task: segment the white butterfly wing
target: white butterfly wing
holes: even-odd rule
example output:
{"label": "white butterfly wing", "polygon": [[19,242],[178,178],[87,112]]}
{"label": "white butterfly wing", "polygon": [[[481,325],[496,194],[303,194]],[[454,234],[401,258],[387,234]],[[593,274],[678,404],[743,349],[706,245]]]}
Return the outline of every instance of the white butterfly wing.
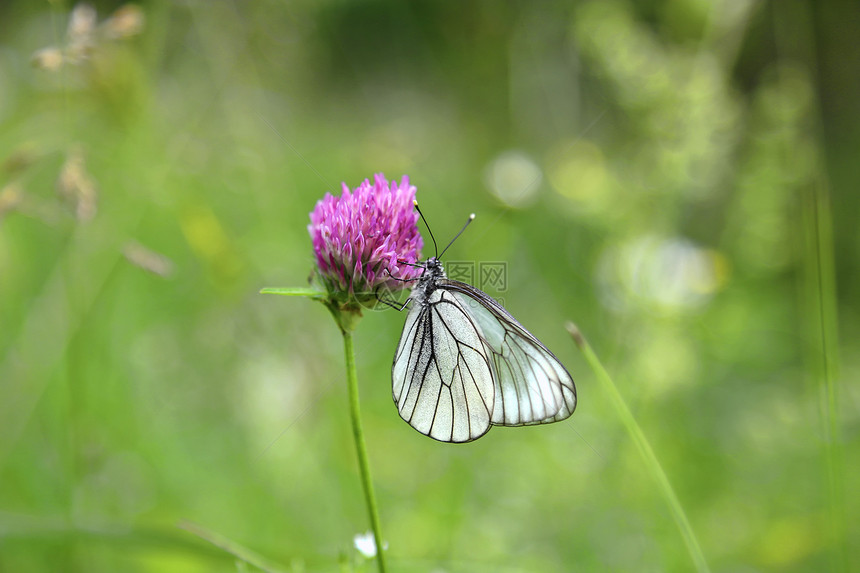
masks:
{"label": "white butterfly wing", "polygon": [[467,442],[478,438],[489,430],[493,418],[495,391],[491,364],[480,328],[474,323],[456,295],[443,289],[435,289],[423,305],[414,301],[407,317],[392,367],[393,397],[401,417],[421,433],[444,442]]}
{"label": "white butterfly wing", "polygon": [[575,387],[572,377],[554,355],[500,305],[485,293],[465,283],[445,279],[439,282],[437,290],[445,290],[454,296],[480,330],[494,373],[494,404],[491,420],[492,425],[515,426],[548,423],[562,420],[570,416],[575,409],[577,400]]}

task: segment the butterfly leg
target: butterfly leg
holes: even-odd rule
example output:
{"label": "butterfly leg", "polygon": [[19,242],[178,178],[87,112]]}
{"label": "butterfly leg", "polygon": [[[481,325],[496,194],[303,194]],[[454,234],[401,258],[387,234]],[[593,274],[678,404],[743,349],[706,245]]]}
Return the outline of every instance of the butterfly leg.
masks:
{"label": "butterfly leg", "polygon": [[386,305],[398,311],[402,311],[409,303],[409,299],[406,300],[402,305],[395,301],[381,297],[377,291],[375,294],[377,301]]}
{"label": "butterfly leg", "polygon": [[[418,280],[417,278],[409,279],[405,279],[393,276],[390,271],[386,268],[385,267],[384,271],[390,278],[396,281],[403,282],[413,282]],[[404,262],[402,261],[398,261],[402,263]],[[416,266],[418,265],[414,265],[412,266]]]}

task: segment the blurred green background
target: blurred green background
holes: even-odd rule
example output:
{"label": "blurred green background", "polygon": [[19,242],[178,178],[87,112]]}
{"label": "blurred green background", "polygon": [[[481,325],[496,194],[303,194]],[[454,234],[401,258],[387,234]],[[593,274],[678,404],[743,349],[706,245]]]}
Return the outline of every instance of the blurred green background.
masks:
{"label": "blurred green background", "polygon": [[368,311],[356,334],[362,411],[392,571],[687,571],[694,567],[676,525],[609,400],[562,326],[574,319],[608,368],[675,487],[712,571],[845,571],[860,558],[858,414],[860,353],[857,163],[860,146],[860,58],[856,42],[860,5],[849,2],[714,0],[535,2],[153,1],[131,6],[105,1],[90,5],[12,0],[0,11],[0,571],[255,571],[178,524],[190,522],[256,551],[287,571],[375,570],[353,547],[354,536],[368,529],[348,415],[340,336],[322,304],[257,294],[262,286],[306,286],[313,262],[306,226],[316,199],[382,171],[391,179],[408,173],[436,236],[447,243],[472,211],[478,219],[445,256],[448,261],[507,263],[507,290],[482,284],[565,362],[577,381],[580,403],[571,420],[544,427],[494,430],[473,444],[453,446],[427,439],[401,421],[391,400],[390,366],[405,314]]}

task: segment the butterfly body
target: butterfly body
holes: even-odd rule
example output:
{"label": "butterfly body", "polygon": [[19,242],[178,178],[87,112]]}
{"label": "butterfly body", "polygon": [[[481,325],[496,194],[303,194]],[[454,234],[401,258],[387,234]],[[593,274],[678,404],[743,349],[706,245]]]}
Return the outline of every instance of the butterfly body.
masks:
{"label": "butterfly body", "polygon": [[439,260],[434,256],[423,263],[424,271],[410,294],[410,307],[392,367],[393,397],[401,417],[421,433],[443,442],[469,442],[482,436],[494,425],[516,426],[547,423],[565,419],[573,413],[576,405],[576,390],[571,376],[555,356],[500,305],[485,293],[465,283],[448,279]]}
{"label": "butterfly body", "polygon": [[442,264],[436,257],[432,257],[424,263],[424,271],[410,294],[410,299],[417,305],[424,307],[432,294],[437,288],[437,281],[446,277]]}

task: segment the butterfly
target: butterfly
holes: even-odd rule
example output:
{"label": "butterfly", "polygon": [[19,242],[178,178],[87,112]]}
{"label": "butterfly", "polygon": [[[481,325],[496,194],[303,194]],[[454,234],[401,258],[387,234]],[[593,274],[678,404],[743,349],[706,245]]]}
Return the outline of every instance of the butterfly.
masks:
{"label": "butterfly", "polygon": [[574,412],[577,401],[576,389],[572,377],[558,359],[502,306],[490,296],[469,284],[447,278],[438,255],[418,264],[423,270],[403,307],[411,304],[392,364],[393,398],[401,417],[419,432],[442,442],[468,442],[480,438],[493,426],[517,426],[549,423],[566,419]]}

